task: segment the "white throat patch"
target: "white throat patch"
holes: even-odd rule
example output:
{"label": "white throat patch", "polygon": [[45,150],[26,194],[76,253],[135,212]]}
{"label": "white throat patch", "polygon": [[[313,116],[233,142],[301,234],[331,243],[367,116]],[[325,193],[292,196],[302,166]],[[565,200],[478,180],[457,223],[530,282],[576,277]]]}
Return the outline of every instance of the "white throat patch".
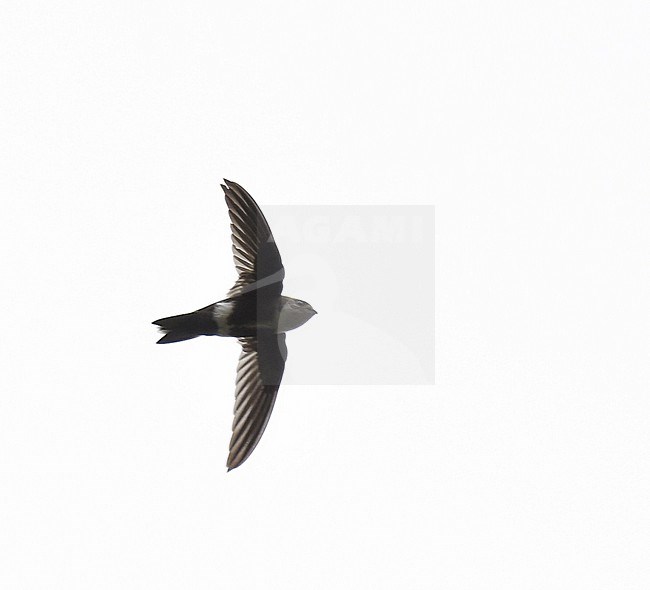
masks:
{"label": "white throat patch", "polygon": [[312,317],[313,313],[309,310],[304,308],[294,307],[289,303],[285,303],[280,311],[278,322],[278,332],[285,332],[296,328],[304,324]]}

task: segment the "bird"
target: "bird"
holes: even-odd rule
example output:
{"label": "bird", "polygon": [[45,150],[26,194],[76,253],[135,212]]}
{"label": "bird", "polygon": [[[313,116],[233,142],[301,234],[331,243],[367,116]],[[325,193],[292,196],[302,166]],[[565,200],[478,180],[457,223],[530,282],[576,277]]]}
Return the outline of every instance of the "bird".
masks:
{"label": "bird", "polygon": [[237,338],[241,346],[236,375],[234,416],[226,466],[229,471],[241,466],[250,456],[261,439],[273,409],[284,371],[287,356],[286,333],[304,324],[318,313],[306,301],[282,295],[285,272],[279,251],[269,225],[260,208],[248,192],[237,183],[224,179],[225,184],[221,184],[229,214],[233,257],[238,277],[224,299],[192,312],[158,319],[153,322],[164,335],[156,342],[162,344],[184,341],[201,336],[220,336]]}

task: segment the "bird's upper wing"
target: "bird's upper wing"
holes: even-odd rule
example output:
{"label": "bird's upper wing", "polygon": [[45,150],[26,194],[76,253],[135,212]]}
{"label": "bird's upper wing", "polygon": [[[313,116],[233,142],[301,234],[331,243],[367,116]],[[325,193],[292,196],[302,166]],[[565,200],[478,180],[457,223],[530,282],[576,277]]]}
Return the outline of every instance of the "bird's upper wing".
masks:
{"label": "bird's upper wing", "polygon": [[279,252],[268,224],[261,210],[252,197],[239,185],[231,181],[225,180],[226,185],[221,185],[224,192],[231,222],[231,233],[233,256],[239,277],[228,293],[228,297],[234,297],[250,291],[263,289],[268,296],[281,295],[284,270]]}
{"label": "bird's upper wing", "polygon": [[262,436],[271,414],[283,374],[287,352],[284,333],[275,334],[267,330],[260,330],[256,337],[239,338],[242,347],[242,351],[238,362],[233,426],[227,465],[229,471],[241,465],[252,453]]}

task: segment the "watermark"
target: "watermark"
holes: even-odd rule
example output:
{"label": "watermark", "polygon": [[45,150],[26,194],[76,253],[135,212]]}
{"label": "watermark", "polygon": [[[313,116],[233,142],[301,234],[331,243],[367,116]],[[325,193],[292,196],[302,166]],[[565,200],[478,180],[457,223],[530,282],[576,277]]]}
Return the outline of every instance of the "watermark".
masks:
{"label": "watermark", "polygon": [[318,385],[433,384],[435,360],[434,235],[434,206],[266,206],[265,211],[285,266],[284,294],[306,300],[318,311],[318,315],[302,328],[287,335],[288,358],[285,383]]}

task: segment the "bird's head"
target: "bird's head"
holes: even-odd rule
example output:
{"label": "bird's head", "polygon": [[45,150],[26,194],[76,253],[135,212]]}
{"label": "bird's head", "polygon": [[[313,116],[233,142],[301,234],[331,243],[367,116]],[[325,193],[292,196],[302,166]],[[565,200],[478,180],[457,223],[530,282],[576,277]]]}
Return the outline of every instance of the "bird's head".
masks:
{"label": "bird's head", "polygon": [[294,329],[304,324],[317,313],[308,302],[290,297],[282,296],[282,306],[280,310],[279,323],[279,328],[282,332]]}

